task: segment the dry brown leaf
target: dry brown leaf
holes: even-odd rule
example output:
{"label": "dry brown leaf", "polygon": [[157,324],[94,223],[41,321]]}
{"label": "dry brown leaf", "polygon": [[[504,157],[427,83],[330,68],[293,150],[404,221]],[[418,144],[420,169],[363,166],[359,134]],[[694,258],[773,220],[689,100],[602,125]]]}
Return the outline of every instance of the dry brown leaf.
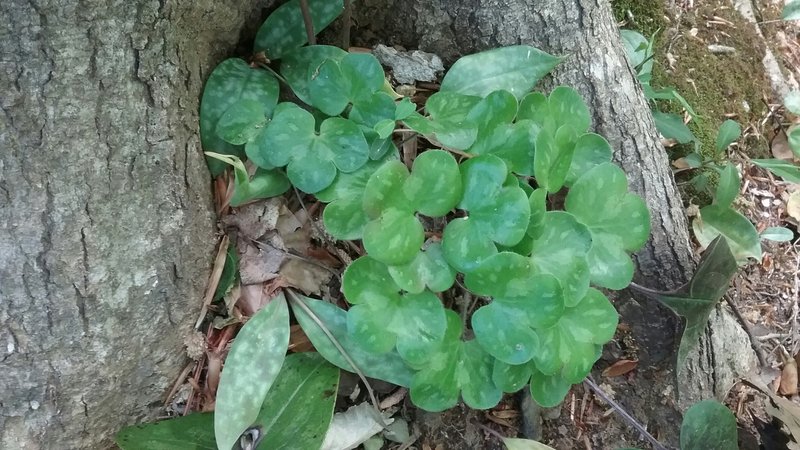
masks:
{"label": "dry brown leaf", "polygon": [[277,197],[262,201],[248,204],[235,209],[232,213],[224,217],[222,220],[225,225],[236,227],[240,233],[251,240],[258,240],[268,231],[276,229],[283,200],[282,198]]}
{"label": "dry brown leaf", "polygon": [[[246,285],[241,286],[240,291],[239,299],[236,304],[245,316],[252,317],[255,313],[261,309],[267,304],[270,297],[266,294],[262,283]],[[228,315],[231,315],[230,310]]]}
{"label": "dry brown leaf", "polygon": [[791,194],[787,202],[786,206],[786,210],[787,214],[796,220],[800,222],[800,189]]}
{"label": "dry brown leaf", "polygon": [[791,161],[794,159],[794,155],[789,146],[788,139],[786,134],[782,129],[774,138],[771,143],[771,152],[774,157],[783,160]]}
{"label": "dry brown leaf", "polygon": [[790,396],[796,394],[798,391],[798,374],[796,362],[793,358],[787,358],[787,359],[781,372],[781,382],[779,390],[779,393],[786,396]]}
{"label": "dry brown leaf", "polygon": [[279,272],[285,283],[290,286],[295,287],[307,294],[320,294],[322,286],[327,284],[333,274],[330,271],[315,264],[295,258],[289,258]]}
{"label": "dry brown leaf", "polygon": [[290,326],[290,340],[288,348],[290,351],[297,352],[306,352],[310,351],[314,349],[313,345],[307,336],[302,329],[299,324],[295,324]]}
{"label": "dry brown leaf", "polygon": [[673,167],[677,168],[678,169],[686,169],[690,168],[690,165],[686,162],[685,158],[678,158],[672,162]]}
{"label": "dry brown leaf", "polygon": [[244,285],[257,284],[276,278],[282,264],[287,257],[286,253],[278,247],[277,242],[270,243],[266,243],[259,248],[244,239],[239,239],[238,244],[238,249],[240,257],[239,266],[241,283]]}
{"label": "dry brown leaf", "polygon": [[746,382],[760,390],[770,398],[765,403],[765,410],[773,417],[781,421],[785,425],[795,442],[790,442],[787,448],[792,449],[800,449],[799,442],[800,444],[800,407],[792,401],[774,394],[769,388],[757,380],[751,379]]}
{"label": "dry brown leaf", "polygon": [[614,377],[623,375],[628,373],[635,369],[638,365],[638,360],[630,360],[624,359],[616,362],[607,368],[601,374],[606,377]]}

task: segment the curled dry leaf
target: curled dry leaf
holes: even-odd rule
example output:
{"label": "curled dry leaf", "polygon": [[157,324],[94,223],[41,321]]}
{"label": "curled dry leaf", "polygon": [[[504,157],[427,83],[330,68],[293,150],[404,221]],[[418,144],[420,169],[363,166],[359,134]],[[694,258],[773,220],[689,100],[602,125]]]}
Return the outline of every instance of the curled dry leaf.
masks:
{"label": "curled dry leaf", "polygon": [[781,372],[779,393],[786,396],[790,396],[796,394],[798,391],[798,372],[797,365],[794,358],[786,358],[786,361]]}
{"label": "curled dry leaf", "polygon": [[607,368],[601,374],[606,377],[614,377],[623,375],[628,373],[635,369],[638,365],[638,360],[630,360],[624,359],[616,362]]}
{"label": "curled dry leaf", "polygon": [[796,220],[800,222],[800,190],[797,190],[791,194],[787,202],[786,209],[787,214]]}
{"label": "curled dry leaf", "polygon": [[774,157],[778,159],[790,161],[794,159],[794,155],[789,145],[787,135],[782,129],[774,138],[771,143],[771,152]]}

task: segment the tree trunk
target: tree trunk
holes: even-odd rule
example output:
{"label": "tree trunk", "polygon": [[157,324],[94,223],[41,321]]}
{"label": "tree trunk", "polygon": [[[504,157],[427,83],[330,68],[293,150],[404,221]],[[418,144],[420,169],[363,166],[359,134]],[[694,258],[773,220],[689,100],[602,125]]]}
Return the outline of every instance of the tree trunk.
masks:
{"label": "tree trunk", "polygon": [[185,362],[183,343],[198,314],[215,244],[209,178],[198,139],[198,104],[203,82],[215,64],[235,47],[245,20],[262,18],[256,0],[235,2],[197,1],[4,0],[0,6],[0,310],[0,449],[95,448],[106,446],[120,426],[152,418]]}
{"label": "tree trunk", "polygon": [[[669,163],[634,73],[627,62],[610,6],[606,0],[366,0],[356,4],[358,33],[363,45],[376,43],[376,37],[388,45],[399,45],[434,52],[450,63],[462,55],[505,45],[530,44],[554,54],[568,57],[545,83],[545,88],[560,85],[572,86],[582,94],[594,116],[593,130],[605,136],[616,150],[615,159],[627,173],[632,189],[645,198],[652,214],[652,235],[645,248],[636,255],[638,270],[636,282],[655,288],[675,288],[687,281],[694,265],[684,210],[669,167]],[[691,357],[678,383],[682,408],[698,399],[724,396],[736,376],[748,371],[755,360],[746,335],[726,309],[719,307],[712,317],[711,326],[697,352]],[[652,374],[671,366],[676,341],[673,337],[678,323],[671,313],[655,301],[623,292],[616,301],[624,322],[629,323],[640,346],[640,368]],[[678,410],[667,408],[674,398],[666,398],[661,394],[672,385],[671,377],[662,375],[657,379],[637,378],[636,385],[617,392],[639,418],[654,421],[658,428],[673,436],[680,422]]]}

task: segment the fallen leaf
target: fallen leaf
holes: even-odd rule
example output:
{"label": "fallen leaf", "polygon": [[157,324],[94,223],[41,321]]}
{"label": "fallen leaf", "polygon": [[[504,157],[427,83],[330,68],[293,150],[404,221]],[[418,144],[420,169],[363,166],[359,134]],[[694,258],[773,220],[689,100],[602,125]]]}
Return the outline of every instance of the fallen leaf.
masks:
{"label": "fallen leaf", "polygon": [[789,161],[793,160],[794,156],[789,145],[787,135],[782,129],[773,139],[771,143],[771,152],[774,157],[780,159]]}
{"label": "fallen leaf", "polygon": [[235,227],[243,235],[251,240],[258,240],[267,232],[276,229],[283,201],[282,197],[275,197],[263,201],[248,204],[234,209],[232,213],[224,217],[222,220],[225,225]]}
{"label": "fallen leaf", "polygon": [[794,358],[787,358],[781,373],[781,381],[779,391],[780,394],[787,396],[792,396],[798,392],[798,374],[797,365]]}
{"label": "fallen leaf", "polygon": [[[254,284],[241,286],[239,298],[236,304],[244,315],[250,317],[265,306],[271,296],[268,296],[263,287],[263,283]],[[229,310],[229,316],[231,313]]]}
{"label": "fallen leaf", "polygon": [[673,167],[677,168],[678,169],[686,169],[690,168],[690,166],[687,161],[683,158],[678,158],[672,162]]}
{"label": "fallen leaf", "polygon": [[800,189],[791,194],[787,202],[786,209],[787,214],[796,220],[800,221]]}
{"label": "fallen leaf", "polygon": [[606,377],[614,377],[623,375],[628,373],[635,369],[638,365],[638,360],[630,360],[624,359],[616,362],[607,368],[601,374]]}
{"label": "fallen leaf", "polygon": [[249,240],[243,239],[239,239],[237,244],[239,251],[239,267],[241,283],[244,285],[257,284],[276,278],[281,266],[286,258],[286,253],[277,246],[270,243],[266,243],[259,248],[252,244]]}
{"label": "fallen leaf", "polygon": [[377,417],[377,413],[369,403],[365,402],[351,407],[347,411],[335,414],[331,422],[320,450],[349,450],[355,448],[384,429],[384,425],[378,422],[382,419],[388,425],[394,420],[387,417]]}
{"label": "fallen leaf", "polygon": [[800,449],[800,418],[800,406],[789,400],[775,394],[766,386],[756,379],[744,380],[752,386],[760,390],[769,397],[764,406],[768,414],[779,420],[785,425],[794,441],[789,443],[788,449]]}
{"label": "fallen leaf", "polygon": [[289,258],[280,270],[279,273],[287,285],[297,288],[307,294],[321,294],[322,286],[326,285],[332,276],[332,272],[320,266],[300,259]]}

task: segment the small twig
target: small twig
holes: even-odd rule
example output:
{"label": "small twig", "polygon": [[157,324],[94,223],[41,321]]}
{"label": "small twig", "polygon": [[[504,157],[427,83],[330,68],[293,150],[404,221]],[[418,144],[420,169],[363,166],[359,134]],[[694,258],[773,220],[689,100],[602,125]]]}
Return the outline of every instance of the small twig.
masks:
{"label": "small twig", "polygon": [[498,432],[478,422],[472,422],[476,425],[483,430],[496,437],[502,441],[506,438],[502,435]]}
{"label": "small twig", "polygon": [[308,3],[308,0],[300,0],[300,8],[302,13],[304,24],[306,30],[308,43],[310,45],[315,45],[316,43],[315,36],[312,19]]}
{"label": "small twig", "polygon": [[344,7],[342,17],[343,24],[342,35],[342,49],[346,51],[350,48],[350,34],[352,22],[352,4],[351,0],[344,0]]}
{"label": "small twig", "polygon": [[727,294],[724,298],[726,302],[731,309],[744,330],[748,336],[752,347],[755,352],[761,367],[768,367],[764,353],[760,343],[754,335],[749,325],[742,315],[733,301]]}
{"label": "small twig", "polygon": [[590,388],[597,395],[607,403],[631,425],[647,440],[649,441],[655,450],[666,450],[668,449],[656,439],[634,418],[628,413],[617,403],[612,399],[603,391],[588,377],[584,380],[584,384]]}
{"label": "small twig", "polygon": [[665,295],[674,295],[679,291],[660,291],[645,287],[637,284],[638,283],[631,282],[629,286],[631,288],[644,294],[651,295],[649,296],[657,297]]}
{"label": "small twig", "polygon": [[380,420],[380,422],[385,428],[387,425],[380,410],[379,405],[372,388],[366,377],[337,339],[314,312],[300,299],[294,291],[287,289],[286,292],[291,302],[295,305],[299,306],[309,316],[328,338],[359,377],[365,386],[372,402],[377,415],[376,419]]}

